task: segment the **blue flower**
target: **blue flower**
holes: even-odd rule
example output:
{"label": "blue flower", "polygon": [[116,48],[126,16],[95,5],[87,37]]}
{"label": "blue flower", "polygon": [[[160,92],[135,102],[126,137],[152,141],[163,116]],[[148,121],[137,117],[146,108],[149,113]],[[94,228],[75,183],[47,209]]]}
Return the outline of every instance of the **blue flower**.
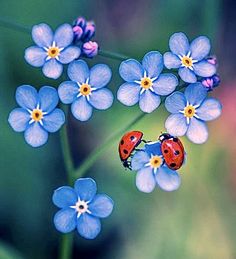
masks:
{"label": "blue flower", "polygon": [[67,186],[61,187],[54,191],[53,198],[53,203],[61,209],[55,214],[54,219],[54,223],[57,230],[63,233],[68,233],[72,231],[76,228],[79,234],[83,237],[87,239],[93,239],[100,233],[101,229],[101,225],[100,218],[104,218],[108,217],[111,213],[113,209],[113,202],[111,198],[104,194],[96,194],[97,190],[96,182],[90,178],[79,178],[75,183],[74,188]]}
{"label": "blue flower", "polygon": [[160,95],[168,95],[173,92],[178,84],[177,78],[172,74],[167,73],[161,74],[163,67],[163,58],[161,54],[157,51],[151,51],[145,55],[142,61],[142,65],[134,59],[129,59],[121,63],[119,70],[120,76],[127,82],[121,85],[117,93],[117,97],[119,101],[125,105],[130,106],[134,105],[139,102],[139,107],[143,112],[150,113],[156,109],[160,105],[161,101]]}
{"label": "blue flower", "polygon": [[136,185],[139,190],[143,192],[149,193],[153,191],[156,185],[165,191],[173,191],[178,189],[181,183],[181,179],[179,175],[176,171],[170,169],[165,165],[163,157],[161,151],[161,146],[160,142],[153,142],[145,145],[145,149],[141,151],[136,151],[131,161],[132,170],[137,171],[136,180]]}
{"label": "blue flower", "polygon": [[62,110],[56,108],[59,100],[57,92],[54,88],[47,86],[41,88],[38,93],[35,88],[29,85],[23,85],[18,87],[16,91],[16,100],[21,108],[15,108],[10,114],[8,120],[12,128],[17,132],[24,132],[24,136],[27,143],[33,147],[38,147],[43,145],[47,142],[48,136],[48,132],[52,133],[58,131],[65,122],[65,116]]}
{"label": "blue flower", "polygon": [[63,64],[67,64],[78,58],[80,54],[80,48],[74,46],[70,46],[73,40],[73,32],[72,27],[68,24],[64,24],[59,27],[53,35],[51,28],[46,24],[41,24],[33,26],[32,33],[32,37],[37,46],[31,46],[25,50],[25,58],[28,63],[33,66],[38,67],[43,67],[42,70],[44,75],[50,78],[56,79],[62,74],[63,68]]}
{"label": "blue flower", "polygon": [[190,45],[188,39],[184,33],[180,32],[181,33],[174,33],[170,38],[169,42],[169,46],[171,51],[164,54],[164,65],[169,69],[176,68],[180,69],[178,71],[179,75],[183,81],[190,83],[195,83],[197,80],[197,76],[205,77],[209,77],[216,73],[216,66],[212,64],[206,60],[211,48],[209,39],[205,36],[201,36],[192,41]]}
{"label": "blue flower", "polygon": [[79,60],[71,63],[68,68],[68,77],[73,81],[66,81],[60,84],[58,90],[59,96],[62,102],[66,104],[71,104],[71,111],[75,118],[81,121],[87,121],[92,115],[93,107],[97,109],[103,110],[107,109],[112,106],[113,100],[113,96],[110,90],[104,88],[109,82],[111,78],[112,74],[111,69],[107,65],[103,64],[98,64],[92,67],[90,71],[85,61]]}
{"label": "blue flower", "polygon": [[165,126],[169,134],[176,136],[182,136],[186,134],[189,140],[197,144],[202,144],[207,140],[208,136],[208,130],[205,121],[210,121],[215,119],[220,116],[222,108],[220,103],[217,99],[213,98],[207,98],[207,90],[203,87],[201,83],[196,83],[194,84],[190,84],[185,90],[184,94],[180,92],[175,92],[166,98],[165,105],[166,109],[172,114],[168,117],[165,123]]}

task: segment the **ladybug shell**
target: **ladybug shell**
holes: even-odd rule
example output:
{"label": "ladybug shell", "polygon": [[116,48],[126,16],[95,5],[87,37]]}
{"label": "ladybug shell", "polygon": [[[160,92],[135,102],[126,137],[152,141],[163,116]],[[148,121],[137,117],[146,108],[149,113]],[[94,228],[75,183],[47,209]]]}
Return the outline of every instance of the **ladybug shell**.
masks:
{"label": "ladybug shell", "polygon": [[128,159],[135,148],[136,147],[140,144],[143,134],[142,132],[138,131],[131,131],[124,134],[124,136],[122,138],[119,143],[119,153],[121,161],[124,161]]}
{"label": "ladybug shell", "polygon": [[184,148],[182,143],[179,139],[175,137],[172,137],[168,139],[164,139],[161,144],[161,151],[162,153],[166,164],[171,170],[175,170],[179,169],[182,165],[184,160]]}

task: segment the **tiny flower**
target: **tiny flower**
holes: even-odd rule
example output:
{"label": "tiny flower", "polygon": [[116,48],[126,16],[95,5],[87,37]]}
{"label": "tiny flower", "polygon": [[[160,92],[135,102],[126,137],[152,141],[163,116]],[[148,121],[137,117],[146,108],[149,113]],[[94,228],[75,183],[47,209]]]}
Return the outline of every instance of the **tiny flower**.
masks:
{"label": "tiny flower", "polygon": [[57,92],[53,87],[45,86],[40,89],[38,93],[35,88],[29,85],[23,85],[18,87],[16,91],[16,100],[21,108],[17,108],[12,111],[9,116],[8,120],[12,128],[17,132],[24,132],[24,137],[27,143],[33,147],[38,147],[43,145],[47,142],[48,136],[48,132],[52,133],[58,131],[65,122],[65,116],[62,110],[56,108],[59,100]]}
{"label": "tiny flower", "polygon": [[203,80],[201,82],[203,86],[208,90],[206,91],[211,91],[220,84],[220,77],[216,74],[217,75],[213,75],[212,77],[207,78],[203,78]]}
{"label": "tiny flower", "polygon": [[217,65],[217,58],[214,56],[210,56],[212,57],[208,57],[207,60],[210,64],[215,65]]}
{"label": "tiny flower", "polygon": [[201,36],[192,41],[190,45],[188,39],[184,33],[180,32],[181,33],[174,33],[170,38],[169,42],[169,46],[171,51],[164,54],[164,62],[165,66],[169,69],[173,68],[178,69],[178,73],[182,80],[189,83],[195,83],[197,80],[197,76],[206,77],[210,77],[216,73],[216,66],[206,60],[211,48],[209,39],[205,36]]}
{"label": "tiny flower", "polygon": [[113,96],[111,91],[104,87],[109,83],[112,75],[111,70],[107,65],[103,64],[98,64],[92,67],[90,71],[86,62],[82,60],[78,60],[71,63],[68,67],[68,77],[73,81],[66,81],[61,83],[58,89],[59,96],[62,102],[66,104],[71,104],[71,111],[75,118],[81,121],[87,121],[92,115],[93,108],[97,109],[102,110],[108,109],[112,105],[113,101]]}
{"label": "tiny flower", "polygon": [[196,83],[194,84],[190,84],[185,90],[184,94],[180,92],[175,92],[166,98],[165,105],[166,109],[172,114],[168,117],[165,123],[165,126],[169,134],[176,136],[182,136],[186,134],[190,141],[197,144],[201,144],[207,141],[208,135],[208,130],[205,122],[213,120],[219,117],[221,113],[222,108],[220,103],[217,99],[213,98],[207,98],[207,90],[203,87],[201,83]]}
{"label": "tiny flower", "polygon": [[156,109],[160,105],[161,101],[160,95],[163,96],[168,95],[173,92],[178,84],[178,80],[173,74],[167,73],[161,74],[163,67],[163,59],[161,54],[157,51],[151,51],[145,55],[142,61],[142,65],[134,59],[129,59],[121,63],[119,70],[120,75],[126,82],[120,86],[117,93],[117,97],[119,101],[125,105],[130,106],[134,105],[139,102],[139,107],[143,112],[150,113]]}
{"label": "tiny flower", "polygon": [[153,142],[145,145],[145,149],[140,151],[136,151],[131,161],[132,170],[137,171],[136,180],[136,185],[139,190],[143,192],[149,193],[153,191],[156,186],[160,187],[163,191],[173,191],[178,189],[181,183],[181,179],[177,171],[171,170],[165,165],[163,157],[161,151],[161,146],[160,142]]}
{"label": "tiny flower", "polygon": [[73,39],[73,32],[72,27],[68,24],[64,24],[59,27],[53,35],[51,28],[46,24],[34,25],[32,31],[32,37],[37,46],[31,46],[25,50],[25,58],[28,63],[33,66],[38,67],[43,67],[42,70],[44,75],[50,78],[56,79],[62,74],[63,68],[63,64],[67,64],[78,58],[80,54],[80,48],[75,46],[71,46]]}
{"label": "tiny flower", "polygon": [[53,202],[60,210],[55,214],[54,219],[54,223],[57,230],[63,233],[68,233],[72,231],[77,228],[78,233],[83,237],[87,239],[93,239],[100,233],[101,229],[101,225],[100,218],[104,218],[108,217],[111,213],[113,209],[114,204],[111,198],[104,194],[96,194],[97,190],[96,182],[90,178],[79,178],[75,183],[74,188],[67,186],[63,186],[54,191],[53,198]]}
{"label": "tiny flower", "polygon": [[96,24],[92,21],[88,21],[86,24],[86,25],[84,29],[83,38],[82,36],[82,41],[86,42],[91,40],[92,37],[94,37],[96,28],[95,25]]}
{"label": "tiny flower", "polygon": [[92,58],[98,54],[98,46],[97,42],[90,41],[85,43],[84,43],[82,47],[82,52],[86,57],[91,58]]}

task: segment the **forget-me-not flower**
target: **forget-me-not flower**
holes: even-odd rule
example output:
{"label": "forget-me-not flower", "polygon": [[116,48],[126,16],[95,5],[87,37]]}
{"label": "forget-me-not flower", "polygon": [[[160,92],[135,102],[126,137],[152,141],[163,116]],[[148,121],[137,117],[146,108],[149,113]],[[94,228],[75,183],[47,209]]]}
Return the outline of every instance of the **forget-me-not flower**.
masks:
{"label": "forget-me-not flower", "polygon": [[47,142],[48,136],[48,132],[52,133],[58,131],[65,122],[65,117],[64,112],[60,109],[56,108],[59,100],[57,91],[53,87],[45,86],[40,89],[39,92],[33,87],[29,85],[22,85],[17,88],[16,93],[16,100],[21,108],[15,108],[10,114],[8,120],[12,128],[17,132],[24,132],[24,137],[27,143],[33,147],[38,147],[43,145]]}
{"label": "forget-me-not flower", "polygon": [[136,180],[136,185],[139,190],[143,192],[149,193],[153,191],[156,186],[158,186],[165,191],[173,191],[178,189],[181,183],[181,179],[177,171],[171,170],[165,165],[163,156],[161,152],[161,146],[160,142],[153,142],[145,145],[145,149],[140,151],[136,151],[131,161],[131,166],[132,170],[137,171]]}
{"label": "forget-me-not flower", "polygon": [[122,84],[118,90],[117,95],[118,100],[125,105],[130,106],[134,105],[139,102],[139,107],[143,112],[150,113],[156,109],[160,105],[161,101],[160,95],[163,96],[168,95],[173,92],[178,84],[178,80],[173,74],[167,73],[161,74],[163,67],[163,58],[161,54],[157,51],[151,51],[145,55],[142,61],[142,65],[134,59],[129,59],[121,63],[119,70],[120,75],[127,83]]}
{"label": "forget-me-not flower", "polygon": [[189,83],[195,83],[197,80],[197,76],[206,77],[210,77],[216,73],[216,66],[212,64],[206,60],[211,48],[209,39],[207,37],[203,36],[198,37],[189,44],[188,39],[184,33],[180,32],[181,33],[174,33],[170,38],[169,42],[169,46],[171,51],[164,54],[164,62],[165,66],[169,69],[173,68],[178,69],[178,73],[182,80]]}
{"label": "forget-me-not flower", "polygon": [[97,190],[96,182],[90,178],[79,178],[75,183],[74,188],[67,186],[61,187],[54,191],[53,198],[53,203],[61,209],[55,214],[54,219],[54,223],[57,230],[63,233],[68,233],[72,231],[77,228],[78,233],[83,237],[87,239],[93,239],[100,233],[101,229],[101,225],[100,218],[104,218],[108,217],[111,213],[113,209],[114,204],[111,198],[104,194],[96,194]]}
{"label": "forget-me-not flower", "polygon": [[111,69],[107,65],[103,64],[98,64],[92,67],[90,71],[86,62],[82,60],[78,60],[71,63],[68,67],[68,77],[73,81],[66,81],[60,84],[58,90],[59,96],[62,102],[66,104],[71,104],[71,111],[75,118],[81,121],[87,121],[92,115],[93,108],[97,109],[102,110],[108,109],[112,105],[113,101],[113,95],[111,91],[104,87],[110,82],[112,74]]}
{"label": "forget-me-not flower", "polygon": [[28,63],[33,66],[38,67],[43,67],[42,70],[44,75],[50,78],[56,79],[62,74],[63,68],[63,64],[67,64],[71,62],[79,57],[81,52],[79,47],[71,46],[74,36],[73,31],[71,25],[67,24],[63,24],[56,30],[54,35],[50,27],[46,24],[43,23],[38,25],[33,26],[32,33],[32,37],[37,46],[31,46],[25,50],[25,58]]}
{"label": "forget-me-not flower", "polygon": [[205,122],[213,120],[220,116],[222,108],[220,103],[217,99],[213,98],[207,98],[207,89],[205,89],[201,83],[195,83],[189,85],[185,90],[184,94],[180,92],[175,92],[166,98],[165,105],[166,109],[172,114],[168,117],[165,123],[165,126],[169,134],[176,136],[182,136],[186,134],[189,140],[197,144],[202,144],[207,140],[208,136],[208,130]]}

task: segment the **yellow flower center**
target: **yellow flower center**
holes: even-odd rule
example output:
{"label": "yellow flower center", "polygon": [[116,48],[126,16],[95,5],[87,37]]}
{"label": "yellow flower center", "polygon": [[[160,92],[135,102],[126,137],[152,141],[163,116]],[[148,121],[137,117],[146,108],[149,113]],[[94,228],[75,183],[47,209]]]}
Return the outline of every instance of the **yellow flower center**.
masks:
{"label": "yellow flower center", "polygon": [[184,110],[184,116],[188,118],[192,118],[195,114],[195,108],[191,105],[189,105],[185,107]]}
{"label": "yellow flower center", "polygon": [[42,110],[38,109],[34,109],[31,114],[31,118],[35,121],[37,122],[41,120],[43,118],[43,114]]}
{"label": "yellow flower center", "polygon": [[191,57],[183,56],[181,61],[183,66],[188,67],[192,67],[193,63],[193,61]]}
{"label": "yellow flower center", "polygon": [[143,87],[145,89],[150,89],[148,88],[152,87],[153,84],[151,79],[148,77],[144,77],[143,79],[142,77],[141,83],[141,87]]}
{"label": "yellow flower center", "polygon": [[52,58],[56,58],[60,53],[60,49],[57,47],[50,47],[47,52],[48,56]]}
{"label": "yellow flower center", "polygon": [[90,94],[91,92],[91,86],[89,84],[83,83],[85,84],[82,84],[79,90],[82,95],[86,96]]}
{"label": "yellow flower center", "polygon": [[81,214],[86,212],[88,210],[88,206],[86,202],[84,201],[80,201],[80,200],[75,204],[74,208],[75,208],[77,212]]}
{"label": "yellow flower center", "polygon": [[158,168],[162,165],[163,161],[163,159],[159,156],[156,155],[152,157],[149,162],[150,162],[150,166],[153,168]]}

